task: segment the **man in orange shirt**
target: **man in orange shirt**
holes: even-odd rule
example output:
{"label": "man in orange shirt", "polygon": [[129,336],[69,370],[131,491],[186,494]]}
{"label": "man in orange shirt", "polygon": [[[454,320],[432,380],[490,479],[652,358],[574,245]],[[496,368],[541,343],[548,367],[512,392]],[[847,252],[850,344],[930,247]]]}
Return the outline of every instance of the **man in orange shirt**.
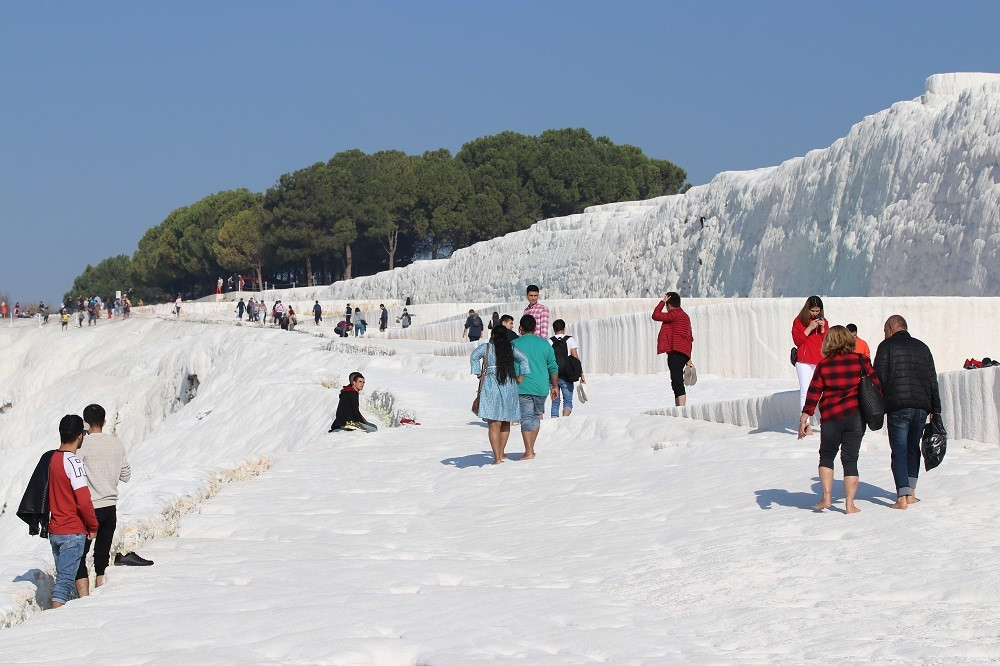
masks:
{"label": "man in orange shirt", "polygon": [[870,359],[870,350],[868,344],[862,339],[858,337],[857,328],[855,324],[851,323],[846,326],[847,329],[855,339],[856,343],[855,351],[862,354],[865,357]]}

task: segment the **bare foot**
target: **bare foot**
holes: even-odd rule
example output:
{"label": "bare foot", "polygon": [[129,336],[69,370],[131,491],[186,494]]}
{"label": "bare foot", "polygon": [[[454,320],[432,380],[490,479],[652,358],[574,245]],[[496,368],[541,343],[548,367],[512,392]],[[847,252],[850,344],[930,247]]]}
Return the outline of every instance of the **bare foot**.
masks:
{"label": "bare foot", "polygon": [[849,514],[859,513],[861,511],[854,505],[852,504],[845,507],[846,513]]}
{"label": "bare foot", "polygon": [[912,505],[917,503],[921,500],[912,495],[907,497],[907,504]]}
{"label": "bare foot", "polygon": [[503,458],[502,458],[498,460],[496,458],[492,464],[494,465],[498,465],[502,463],[503,462]]}
{"label": "bare foot", "polygon": [[830,507],[833,505],[829,499],[824,499],[819,502],[813,506],[813,510],[819,511]]}
{"label": "bare foot", "polygon": [[535,458],[535,454],[527,455],[528,454],[521,456],[520,460],[524,460],[533,459]]}
{"label": "bare foot", "polygon": [[891,505],[891,509],[899,509],[904,510],[908,507],[908,502],[905,496],[899,498],[895,504]]}
{"label": "bare foot", "polygon": [[502,454],[501,458],[504,460],[508,459],[508,458],[507,454]]}

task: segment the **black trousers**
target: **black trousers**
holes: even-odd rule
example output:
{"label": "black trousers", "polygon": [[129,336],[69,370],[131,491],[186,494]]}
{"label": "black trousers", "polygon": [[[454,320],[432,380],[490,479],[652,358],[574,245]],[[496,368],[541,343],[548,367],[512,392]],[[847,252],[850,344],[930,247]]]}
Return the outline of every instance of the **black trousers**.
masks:
{"label": "black trousers", "polygon": [[671,387],[676,398],[687,394],[684,386],[683,375],[684,368],[690,357],[680,352],[671,351],[667,355],[667,361],[671,379]]}
{"label": "black trousers", "polygon": [[[93,542],[94,546],[94,566],[96,575],[103,576],[110,561],[110,550],[117,523],[116,506],[112,506],[96,508],[95,512],[99,525],[96,538]],[[76,577],[77,580],[89,578],[89,573],[86,564],[87,555],[90,550],[92,542],[87,539],[83,558],[82,556]]]}
{"label": "black trousers", "polygon": [[819,466],[833,469],[833,463],[839,448],[845,476],[859,476],[857,465],[862,439],[866,429],[859,412],[838,419],[830,421],[823,419],[820,436]]}

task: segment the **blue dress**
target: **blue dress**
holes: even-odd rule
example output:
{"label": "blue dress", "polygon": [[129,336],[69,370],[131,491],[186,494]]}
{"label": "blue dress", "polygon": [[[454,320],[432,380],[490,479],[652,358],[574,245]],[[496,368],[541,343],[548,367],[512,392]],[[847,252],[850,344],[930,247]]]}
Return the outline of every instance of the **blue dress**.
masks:
{"label": "blue dress", "polygon": [[[512,379],[502,384],[497,381],[495,354],[492,343],[485,343],[480,345],[472,352],[470,360],[472,374],[477,375],[482,371],[482,360],[488,349],[486,368],[486,375],[483,380],[478,416],[482,419],[513,422],[521,419],[517,382]],[[530,372],[530,366],[527,356],[515,347],[513,350],[515,362],[519,365],[518,374],[526,374]]]}

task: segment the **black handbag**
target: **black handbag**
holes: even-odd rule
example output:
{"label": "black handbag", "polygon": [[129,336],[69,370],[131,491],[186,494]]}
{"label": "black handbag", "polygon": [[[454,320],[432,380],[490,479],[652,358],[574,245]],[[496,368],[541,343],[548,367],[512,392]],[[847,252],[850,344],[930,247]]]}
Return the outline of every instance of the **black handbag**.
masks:
{"label": "black handbag", "polygon": [[935,414],[930,421],[925,425],[922,440],[921,447],[925,466],[925,470],[930,470],[938,466],[942,461],[945,456],[946,451],[947,437],[940,414]]}
{"label": "black handbag", "polygon": [[883,427],[885,419],[885,407],[883,395],[865,370],[863,356],[858,354],[861,370],[858,394],[860,414],[870,430],[879,430]]}
{"label": "black handbag", "polygon": [[793,366],[796,365],[797,361],[797,347],[792,347],[790,353],[790,361]]}

